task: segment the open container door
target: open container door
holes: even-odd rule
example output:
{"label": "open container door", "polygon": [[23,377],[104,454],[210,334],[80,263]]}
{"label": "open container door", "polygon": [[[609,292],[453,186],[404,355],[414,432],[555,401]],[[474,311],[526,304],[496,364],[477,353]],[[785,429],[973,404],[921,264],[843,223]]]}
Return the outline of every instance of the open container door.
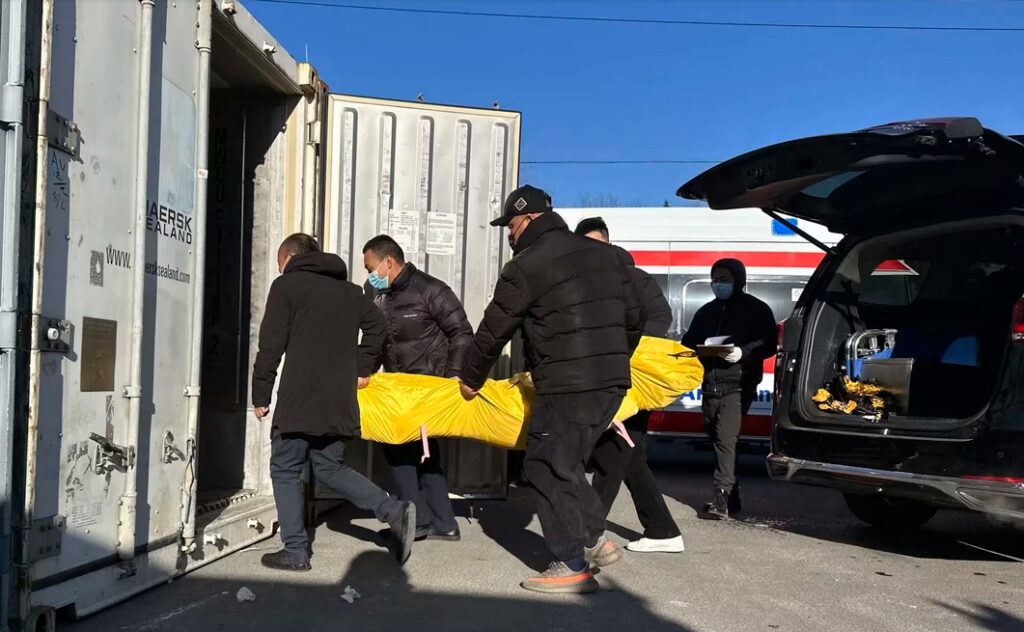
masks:
{"label": "open container door", "polygon": [[9,596],[11,591],[12,527],[14,432],[16,377],[19,367],[24,365],[24,337],[18,335],[19,290],[19,274],[25,267],[20,256],[23,233],[21,229],[23,166],[23,140],[26,136],[25,117],[27,113],[23,107],[24,59],[27,0],[7,0],[0,3],[0,630],[7,630]]}
{"label": "open container door", "polygon": [[[474,329],[480,321],[508,252],[500,231],[490,228],[489,221],[500,213],[505,196],[518,186],[520,114],[516,112],[375,99],[331,94],[327,113],[325,209],[323,230],[325,250],[338,253],[349,266],[351,278],[358,283],[366,279],[362,269],[362,245],[378,234],[389,234],[402,245],[408,261],[449,285],[462,301]],[[443,458],[452,492],[466,496],[503,496],[506,492],[506,460],[504,451],[466,440],[444,441]],[[367,455],[366,471],[382,481],[382,458],[375,458],[372,446],[350,452],[356,464],[360,453]],[[495,372],[500,376],[508,373],[507,360]],[[320,488],[318,498],[331,496]]]}
{"label": "open container door", "polygon": [[[312,69],[290,57],[240,3],[59,0],[31,4],[26,76],[50,77],[48,110],[39,117],[43,142],[30,159],[43,168],[23,203],[36,213],[38,272],[31,291],[40,293],[41,338],[28,374],[37,398],[38,432],[21,414],[13,417],[33,438],[17,442],[34,475],[18,489],[29,509],[19,563],[19,600],[51,619],[55,610],[86,616],[270,536],[276,514],[268,472],[270,422],[252,419],[247,393],[257,332],[269,285],[276,276],[276,248],[286,234],[315,226],[316,191],[297,183],[317,181],[306,150],[322,94]],[[24,94],[29,107],[37,107],[39,85]]]}

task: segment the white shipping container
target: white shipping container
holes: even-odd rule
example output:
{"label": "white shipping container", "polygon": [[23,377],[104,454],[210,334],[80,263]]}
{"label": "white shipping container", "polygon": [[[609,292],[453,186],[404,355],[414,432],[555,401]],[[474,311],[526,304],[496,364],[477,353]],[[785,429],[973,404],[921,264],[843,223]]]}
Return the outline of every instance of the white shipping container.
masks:
{"label": "white shipping container", "polygon": [[49,624],[58,608],[84,616],[269,537],[276,517],[268,472],[270,423],[254,421],[248,401],[252,361],[266,293],[276,273],[276,247],[287,234],[304,230],[347,259],[355,282],[363,281],[358,248],[377,232],[393,232],[410,246],[410,258],[460,292],[474,321],[481,316],[501,263],[500,233],[485,225],[518,178],[518,113],[400,103],[331,95],[310,64],[298,64],[238,2],[147,0],[2,0],[0,15],[0,361],[0,631],[8,620]]}
{"label": "white shipping container", "polygon": [[[361,283],[367,278],[362,263],[362,246],[375,235],[390,234],[402,245],[407,260],[449,285],[462,301],[475,329],[490,298],[500,269],[508,254],[503,232],[488,225],[518,182],[520,114],[516,112],[386,100],[331,94],[327,114],[325,208],[323,232],[325,248],[340,255],[348,265],[351,278]],[[443,458],[451,492],[470,498],[503,497],[507,488],[506,453],[472,441],[442,441]],[[383,463],[367,445],[365,467],[380,483],[388,480],[387,472],[373,465]],[[330,491],[317,487],[317,498],[330,498]],[[498,365],[498,374],[507,371],[507,359]],[[361,450],[352,450],[354,457],[365,453]]]}

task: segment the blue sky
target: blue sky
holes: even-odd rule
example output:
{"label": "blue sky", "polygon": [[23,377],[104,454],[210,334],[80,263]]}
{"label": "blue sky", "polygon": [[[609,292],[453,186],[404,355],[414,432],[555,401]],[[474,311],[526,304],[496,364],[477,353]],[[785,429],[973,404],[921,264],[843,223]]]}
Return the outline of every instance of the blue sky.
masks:
{"label": "blue sky", "polygon": [[[523,113],[522,160],[720,160],[763,145],[802,136],[854,129],[892,120],[930,116],[974,115],[989,127],[1008,133],[1024,133],[1024,32],[928,32],[749,28],[547,21],[372,12],[284,5],[248,0],[244,3],[298,59],[308,55],[334,92],[411,100],[422,92],[426,101],[488,107],[494,102]],[[1009,0],[628,0],[317,0],[323,2],[471,11],[691,20],[1000,27],[1024,27],[1024,2]],[[612,196],[624,204],[678,204],[674,189],[709,165],[523,165],[520,180],[546,188],[558,206],[576,206],[584,196]]]}

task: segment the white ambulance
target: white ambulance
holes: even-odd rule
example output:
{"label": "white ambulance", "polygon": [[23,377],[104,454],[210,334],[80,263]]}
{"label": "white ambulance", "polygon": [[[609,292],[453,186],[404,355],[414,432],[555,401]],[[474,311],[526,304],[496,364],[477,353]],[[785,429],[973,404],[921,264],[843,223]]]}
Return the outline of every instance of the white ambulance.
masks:
{"label": "white ambulance", "polygon": [[[660,208],[556,208],[573,230],[580,219],[600,216],[608,225],[612,242],[630,251],[637,265],[656,277],[672,308],[674,317],[670,338],[681,339],[698,308],[713,299],[710,287],[710,266],[720,258],[735,258],[744,262],[748,270],[747,291],[765,301],[780,323],[789,316],[807,280],[823,257],[823,251],[793,231],[790,227],[756,209],[721,212],[702,207],[668,207]],[[701,439],[705,437],[701,412],[701,393],[699,389],[686,395],[665,410],[651,415],[650,434],[666,438]],[[758,390],[757,398],[741,429],[741,441],[766,444],[770,433],[775,366],[773,358],[765,361],[765,376]],[[818,225],[786,218],[801,230],[829,247],[841,238]]]}

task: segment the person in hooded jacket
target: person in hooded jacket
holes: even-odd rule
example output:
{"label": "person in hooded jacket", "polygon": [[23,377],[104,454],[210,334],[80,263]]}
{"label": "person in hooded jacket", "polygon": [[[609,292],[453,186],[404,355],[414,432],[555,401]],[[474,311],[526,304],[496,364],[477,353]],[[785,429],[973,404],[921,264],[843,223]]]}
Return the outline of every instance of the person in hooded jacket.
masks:
{"label": "person in hooded jacket", "polygon": [[[650,411],[641,411],[623,423],[632,442],[633,448],[613,429],[606,431],[598,441],[590,460],[590,468],[593,472],[593,486],[602,500],[607,516],[624,482],[629,491],[644,531],[642,537],[627,544],[627,551],[646,553],[682,553],[685,549],[682,535],[669,510],[655,478],[647,463],[645,447]],[[633,279],[640,301],[644,335],[665,338],[673,322],[671,308],[656,280],[650,274],[634,265],[628,265],[625,270]],[[610,248],[622,249],[610,243],[610,234],[606,223],[599,217],[581,219],[575,230],[576,234],[608,244]],[[632,262],[632,256],[624,250],[622,256]]]}
{"label": "person in hooded jacket", "polygon": [[605,535],[605,511],[600,499],[586,479],[585,466],[599,437],[606,431],[631,383],[629,360],[641,336],[640,309],[635,288],[625,270],[627,262],[616,249],[574,234],[551,206],[551,198],[544,191],[528,185],[511,192],[493,226],[507,227],[513,256],[502,269],[492,299],[469,348],[460,373],[464,398],[473,399],[486,381],[490,369],[517,331],[522,333],[526,360],[536,392],[531,405],[523,468],[527,483],[536,491],[538,512],[544,537],[555,558],[546,571],[521,583],[526,590],[549,593],[595,593],[599,588],[590,566],[605,566],[620,559],[623,551]]}
{"label": "person in hooded jacket", "polygon": [[[364,266],[369,276],[369,283],[376,291],[375,302],[385,318],[385,340],[382,360],[385,371],[453,378],[459,374],[466,349],[472,340],[473,331],[458,297],[446,284],[406,262],[403,250],[393,238],[382,234],[370,240],[363,248]],[[420,442],[396,445],[383,444],[382,450],[390,467],[399,498],[415,502],[417,507],[417,539],[457,541],[461,538],[449,494],[445,473],[439,461],[440,453],[438,442],[431,438],[428,442],[430,455],[424,461]]]}
{"label": "person in hooded jacket", "polygon": [[777,353],[777,323],[769,305],[744,291],[747,278],[745,265],[737,259],[721,259],[711,267],[711,284],[715,299],[698,310],[682,339],[682,344],[692,349],[705,344],[709,338],[729,336],[724,344],[733,346],[724,355],[700,358],[705,371],[702,391],[702,410],[715,455],[714,487],[711,500],[704,508],[709,518],[716,519],[726,518],[742,510],[736,477],[737,443],[742,420],[749,410],[763,375],[763,362]]}
{"label": "person in hooded jacket", "polygon": [[281,357],[286,355],[272,420],[270,472],[284,550],[262,556],[263,565],[276,570],[310,571],[309,543],[304,520],[304,486],[301,475],[309,462],[314,476],[344,498],[363,509],[373,511],[379,520],[388,524],[399,542],[396,552],[401,564],[408,560],[415,535],[416,511],[415,504],[392,497],[345,463],[343,439],[361,436],[357,389],[366,385],[379,357],[384,337],[384,317],[358,287],[347,281],[347,267],[337,255],[322,252],[313,236],[298,233],[285,239],[278,251],[279,277],[271,284],[259,333],[259,347],[252,376],[252,401],[257,419],[268,418]]}

